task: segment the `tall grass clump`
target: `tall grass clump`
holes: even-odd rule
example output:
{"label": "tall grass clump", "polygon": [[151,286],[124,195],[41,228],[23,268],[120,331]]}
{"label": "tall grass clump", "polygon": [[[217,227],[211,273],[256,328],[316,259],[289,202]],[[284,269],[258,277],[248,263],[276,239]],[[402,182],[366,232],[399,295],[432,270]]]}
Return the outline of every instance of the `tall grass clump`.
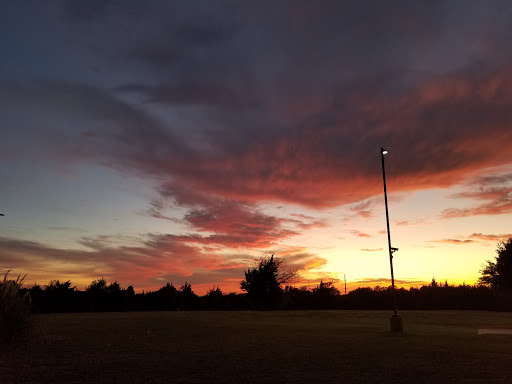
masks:
{"label": "tall grass clump", "polygon": [[0,343],[4,343],[12,341],[14,337],[20,334],[23,330],[27,328],[31,318],[30,304],[31,300],[28,292],[24,294],[20,291],[26,275],[20,278],[20,274],[15,280],[8,280],[9,270],[4,275],[3,281],[0,282]]}

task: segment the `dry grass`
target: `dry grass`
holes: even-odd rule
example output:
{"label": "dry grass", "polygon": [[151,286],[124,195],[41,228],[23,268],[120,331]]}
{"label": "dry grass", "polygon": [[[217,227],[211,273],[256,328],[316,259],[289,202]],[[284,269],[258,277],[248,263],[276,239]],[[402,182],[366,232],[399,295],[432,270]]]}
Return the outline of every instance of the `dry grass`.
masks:
{"label": "dry grass", "polygon": [[477,336],[477,328],[483,325],[498,326],[512,326],[512,314],[462,311],[438,311],[404,312],[405,334],[393,335],[388,332],[388,312],[324,311],[288,311],[284,312],[169,312],[43,315],[37,318],[39,334],[0,353],[0,383],[7,383],[307,383],[512,383],[512,336]]}
{"label": "dry grass", "polygon": [[21,297],[20,292],[25,277],[18,276],[16,280],[9,280],[8,277],[9,271],[5,273],[3,280],[0,283],[0,343],[10,342],[14,338],[23,330],[27,327],[30,317],[30,297],[27,293]]}

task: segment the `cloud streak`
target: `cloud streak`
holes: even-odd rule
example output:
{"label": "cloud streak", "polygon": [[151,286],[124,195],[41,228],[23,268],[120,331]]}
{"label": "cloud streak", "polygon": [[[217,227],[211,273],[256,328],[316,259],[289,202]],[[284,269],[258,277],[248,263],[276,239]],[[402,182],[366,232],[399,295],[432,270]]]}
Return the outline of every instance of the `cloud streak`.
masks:
{"label": "cloud streak", "polygon": [[[189,244],[187,238],[153,234],[138,238],[139,243],[128,246],[119,245],[110,238],[103,236],[99,238],[85,238],[81,243],[91,249],[87,251],[68,249],[59,249],[36,242],[5,238],[0,238],[0,262],[16,271],[31,271],[27,277],[28,282],[40,282],[47,277],[47,271],[51,268],[53,272],[51,279],[71,280],[84,286],[94,278],[104,277],[108,279],[121,281],[126,284],[133,284],[137,290],[158,288],[169,281],[179,285],[185,281],[205,289],[218,286],[225,290],[239,291],[239,283],[243,278],[243,271],[254,264],[252,257],[240,255],[228,255],[221,252],[214,252],[209,248],[193,242]],[[325,265],[325,259],[301,249],[290,249],[285,253],[289,265],[304,272]]]}
{"label": "cloud streak", "polygon": [[474,243],[475,241],[476,240],[468,239],[443,239],[441,240],[433,240],[429,242],[433,243],[437,243],[454,244],[458,245]]}
{"label": "cloud streak", "polygon": [[496,215],[512,213],[512,173],[496,173],[488,175],[475,177],[467,182],[467,190],[450,196],[455,199],[470,199],[481,203],[469,208],[451,208],[443,210],[441,214],[442,218],[454,218],[485,215]]}

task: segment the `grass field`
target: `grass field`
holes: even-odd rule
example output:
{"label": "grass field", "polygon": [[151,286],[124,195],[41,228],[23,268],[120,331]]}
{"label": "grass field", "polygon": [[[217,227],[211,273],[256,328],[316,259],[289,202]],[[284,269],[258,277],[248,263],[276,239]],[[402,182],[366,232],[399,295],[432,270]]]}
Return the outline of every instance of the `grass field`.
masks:
{"label": "grass field", "polygon": [[512,383],[512,335],[493,335],[477,336],[477,328],[484,325],[512,326],[512,313],[501,313],[462,311],[408,311],[402,313],[405,331],[402,336],[388,333],[389,312],[365,311],[279,311],[275,312],[171,312],[38,315],[32,336],[13,345],[0,347],[0,383],[294,383]]}

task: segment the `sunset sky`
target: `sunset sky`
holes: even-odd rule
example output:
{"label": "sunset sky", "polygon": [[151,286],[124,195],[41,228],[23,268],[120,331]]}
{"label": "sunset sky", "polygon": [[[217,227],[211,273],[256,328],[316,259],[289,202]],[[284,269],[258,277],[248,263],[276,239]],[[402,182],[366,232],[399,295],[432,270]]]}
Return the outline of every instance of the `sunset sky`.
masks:
{"label": "sunset sky", "polygon": [[46,285],[51,279],[69,280],[81,289],[100,277],[142,290],[157,289],[169,282],[180,287],[186,280],[199,295],[218,285],[224,292],[238,291],[246,269],[267,252],[273,252],[301,271],[294,284],[314,286],[320,279],[334,281],[341,290],[344,274],[349,288],[390,284],[380,147],[387,148],[386,167],[392,245],[399,248],[394,259],[396,283],[406,287],[437,281],[474,284],[485,261],[494,257],[497,242],[512,235],[512,3],[505,1],[174,1],[97,0],[81,1],[7,1],[0,3],[0,213],[0,273],[27,274],[26,283]]}

